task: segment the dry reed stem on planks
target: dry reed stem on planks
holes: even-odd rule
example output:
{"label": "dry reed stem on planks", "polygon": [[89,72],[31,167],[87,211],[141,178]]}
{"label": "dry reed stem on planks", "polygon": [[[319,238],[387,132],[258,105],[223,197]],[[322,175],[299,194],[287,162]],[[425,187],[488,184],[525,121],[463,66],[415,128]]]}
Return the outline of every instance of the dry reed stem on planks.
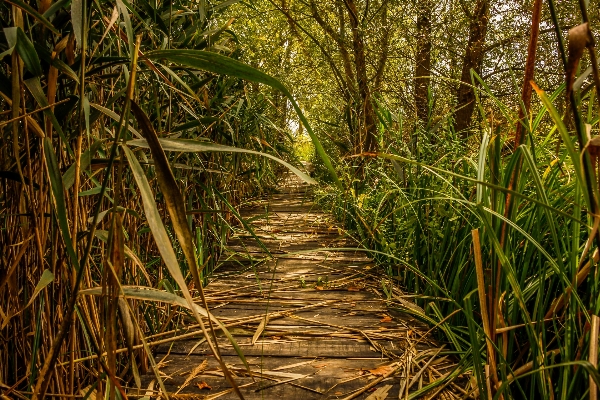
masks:
{"label": "dry reed stem on planks", "polygon": [[411,390],[410,389],[417,381],[422,375],[424,371],[428,368],[431,363],[435,358],[442,350],[444,348],[439,348],[431,357],[427,362],[413,377],[411,381],[408,385],[407,390]]}
{"label": "dry reed stem on planks", "polygon": [[[330,300],[319,303],[310,305],[296,310],[274,312],[269,314],[269,318],[272,319],[284,317],[294,312],[301,311],[327,305],[337,301],[335,300]],[[148,347],[153,347],[159,345],[196,336],[202,334],[201,330],[181,335],[152,342],[147,343]],[[248,317],[235,322],[231,322],[223,325],[227,328],[242,325],[251,322],[259,321],[264,318],[264,314],[261,315]],[[80,358],[75,360],[76,363],[97,359],[98,355],[96,354],[91,356]],[[121,348],[116,350],[116,353],[122,353],[128,351],[128,348]],[[143,349],[144,345],[137,345],[132,347],[133,350]],[[67,363],[60,363],[59,366],[67,365]],[[190,328],[198,327],[198,325],[194,325],[189,327]],[[217,326],[215,329],[217,331],[221,328]],[[102,356],[106,355],[104,352]]]}
{"label": "dry reed stem on planks", "polygon": [[380,377],[374,380],[357,391],[343,398],[342,400],[352,400],[360,395],[378,384],[383,380],[388,378],[394,374],[404,365],[404,361],[400,361],[392,364],[390,370],[386,373]]}

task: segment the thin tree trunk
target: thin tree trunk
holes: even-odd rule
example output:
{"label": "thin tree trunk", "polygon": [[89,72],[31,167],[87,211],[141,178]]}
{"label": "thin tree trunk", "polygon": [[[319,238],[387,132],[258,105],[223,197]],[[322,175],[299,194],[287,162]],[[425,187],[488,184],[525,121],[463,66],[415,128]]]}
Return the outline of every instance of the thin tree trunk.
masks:
{"label": "thin tree trunk", "polygon": [[528,54],[525,69],[522,91],[522,101],[525,107],[525,111],[521,106],[519,109],[519,119],[517,123],[513,147],[514,151],[523,141],[523,127],[522,122],[530,111],[531,105],[532,87],[531,82],[534,77],[536,55],[539,33],[539,28],[541,20],[541,12],[542,4],[541,0],[535,0],[534,7],[532,14],[532,22],[528,47]]}
{"label": "thin tree trunk", "polygon": [[383,31],[380,43],[380,47],[381,53],[378,61],[376,73],[374,81],[374,91],[379,91],[381,88],[382,81],[389,54],[389,41],[391,34],[391,28],[388,24],[388,1],[384,0],[381,9],[381,23]]}
{"label": "thin tree trunk", "polygon": [[375,118],[367,76],[364,42],[356,5],[353,0],[344,0],[349,14],[353,37],[354,57],[358,88],[361,102],[359,116],[360,125],[359,134],[355,141],[355,148],[357,152],[375,152],[377,148],[377,136],[375,122]]}
{"label": "thin tree trunk", "polygon": [[460,132],[463,139],[468,136],[467,128],[471,126],[473,112],[475,105],[475,94],[472,87],[471,70],[479,74],[484,55],[484,45],[488,27],[489,19],[489,0],[477,0],[474,11],[471,17],[471,21],[469,31],[469,39],[463,61],[461,77],[461,83],[458,89],[457,102],[457,110],[455,116],[455,131]]}
{"label": "thin tree trunk", "polygon": [[417,119],[420,121],[427,121],[429,112],[428,108],[428,94],[430,85],[431,57],[431,20],[432,6],[430,0],[421,0],[418,5],[417,28],[417,43],[415,73],[415,84],[414,97]]}
{"label": "thin tree trunk", "polygon": [[344,93],[346,101],[351,99],[346,96],[353,96],[355,93],[355,80],[354,71],[352,70],[351,59],[346,43],[344,39],[345,35],[345,23],[344,16],[340,9],[340,4],[337,5],[340,28],[339,34],[335,32],[332,26],[327,23],[320,14],[318,9],[314,0],[310,1],[311,12],[314,19],[325,32],[328,35],[336,42],[339,51],[342,58],[345,75],[345,82],[348,90]]}

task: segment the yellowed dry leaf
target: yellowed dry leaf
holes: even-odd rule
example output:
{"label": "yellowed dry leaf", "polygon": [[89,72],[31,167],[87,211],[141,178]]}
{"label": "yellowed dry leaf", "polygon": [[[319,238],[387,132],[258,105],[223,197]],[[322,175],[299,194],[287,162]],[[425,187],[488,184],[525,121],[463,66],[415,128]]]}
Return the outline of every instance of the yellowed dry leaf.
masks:
{"label": "yellowed dry leaf", "polygon": [[208,390],[212,390],[212,387],[205,382],[203,381],[201,382],[196,384],[198,388],[202,390],[204,389]]}
{"label": "yellowed dry leaf", "polygon": [[266,327],[269,321],[269,315],[267,314],[263,320],[262,319],[256,331],[253,336],[251,343],[254,345],[261,335]]}
{"label": "yellowed dry leaf", "polygon": [[377,376],[383,376],[390,372],[394,369],[392,366],[388,365],[384,365],[384,366],[377,367],[376,369],[369,370],[370,373]]}

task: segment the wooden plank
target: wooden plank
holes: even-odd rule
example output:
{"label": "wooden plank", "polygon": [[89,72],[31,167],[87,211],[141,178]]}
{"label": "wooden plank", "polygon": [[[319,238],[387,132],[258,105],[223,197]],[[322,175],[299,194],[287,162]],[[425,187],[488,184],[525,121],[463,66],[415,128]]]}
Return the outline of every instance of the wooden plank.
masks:
{"label": "wooden plank", "polygon": [[[254,383],[250,377],[240,376],[236,378],[237,385],[243,386],[242,391],[246,399],[273,399],[283,395],[282,399],[298,399],[335,398],[344,394],[362,387],[368,383],[374,377],[369,371],[386,364],[375,358],[358,360],[322,359],[305,360],[307,359],[267,357],[255,358],[250,357],[248,362],[252,371],[264,371],[264,375],[273,379],[268,379],[257,376]],[[172,393],[176,392],[190,375],[181,369],[181,365],[189,365],[193,368],[201,364],[204,360],[208,361],[206,372],[191,379],[189,385],[182,390],[180,394],[202,394],[206,395],[229,389],[231,385],[222,377],[215,376],[209,374],[217,372],[217,364],[212,357],[199,357],[171,356],[167,365],[162,371],[165,376],[165,382],[167,389]],[[307,377],[290,382],[303,386],[309,390],[290,385],[289,383],[272,386],[276,379],[283,381],[293,378],[268,376],[268,373],[277,373],[294,374]],[[236,371],[242,371],[244,367],[237,358],[227,356],[223,358],[227,364],[234,366]],[[212,390],[202,390],[198,388],[198,384],[208,384]],[[236,398],[233,394],[228,394],[221,398],[232,399]],[[144,387],[149,384],[151,377],[147,377],[144,382]],[[292,368],[276,369],[292,365]]]}
{"label": "wooden plank", "polygon": [[[422,351],[431,345],[424,339],[415,347],[409,346],[416,341],[415,331],[426,329],[421,323],[403,313],[388,309],[389,304],[379,293],[380,284],[376,269],[369,269],[373,262],[364,251],[340,251],[323,249],[357,247],[353,241],[338,230],[330,214],[323,212],[312,202],[310,189],[293,178],[280,192],[248,203],[251,207],[241,211],[242,216],[249,219],[254,231],[276,259],[270,260],[252,235],[241,227],[237,228],[209,281],[206,293],[212,313],[227,325],[256,375],[253,379],[246,375],[236,352],[222,332],[218,332],[218,343],[225,362],[231,369],[246,399],[332,399],[346,396],[349,392],[363,387],[375,378],[370,372],[392,358],[404,357],[407,351]],[[183,385],[192,370],[205,360],[209,361],[205,371],[189,381],[189,385],[181,391],[183,398],[200,398],[230,389],[199,331],[196,339],[175,340],[158,346],[155,354],[169,392],[174,393]],[[272,385],[276,380],[285,381],[282,376],[270,376],[266,371],[280,371],[299,378],[293,381]],[[399,378],[395,377],[380,383],[393,385],[390,394],[398,398]],[[253,339],[266,312],[272,316],[260,334]],[[220,399],[238,398],[232,393],[225,393]],[[197,383],[206,383],[212,390],[200,389]],[[144,378],[145,387],[153,378],[147,374]],[[369,396],[368,392],[356,397],[362,400]]]}
{"label": "wooden plank", "polygon": [[[340,339],[331,339],[329,340],[312,340],[266,344],[258,344],[252,345],[248,343],[238,343],[240,346],[245,356],[301,357],[308,358],[320,357],[335,358],[371,358],[376,357],[380,354],[365,340],[364,342]],[[175,342],[170,346],[159,346],[157,353],[180,355],[188,355],[190,351],[194,350],[192,354],[206,356],[211,353],[207,346],[202,344],[193,349],[198,343],[197,339],[194,341],[183,341]],[[233,356],[237,354],[232,346],[223,343],[220,350],[222,355]],[[402,349],[390,349],[390,351],[400,354],[404,353]]]}

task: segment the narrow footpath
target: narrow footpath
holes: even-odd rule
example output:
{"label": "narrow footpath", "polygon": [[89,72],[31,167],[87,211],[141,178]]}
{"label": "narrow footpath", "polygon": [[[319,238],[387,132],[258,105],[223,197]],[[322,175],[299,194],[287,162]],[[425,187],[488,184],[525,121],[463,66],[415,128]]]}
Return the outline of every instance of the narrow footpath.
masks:
{"label": "narrow footpath", "polygon": [[[456,366],[443,353],[443,347],[430,340],[425,327],[400,310],[410,308],[420,310],[398,286],[379,271],[364,253],[357,251],[336,251],[332,249],[358,247],[335,224],[330,214],[318,209],[312,201],[310,189],[290,175],[277,193],[253,203],[253,207],[242,209],[242,216],[250,222],[255,235],[241,227],[228,243],[228,253],[221,257],[220,265],[211,277],[206,293],[211,312],[227,326],[243,352],[250,367],[250,374],[226,337],[219,333],[221,354],[246,399],[276,399],[285,400],[308,399],[408,399],[411,394],[451,373]],[[170,399],[237,399],[201,335],[193,339],[184,339],[160,346],[155,354]],[[452,384],[441,384],[423,394],[426,398],[453,399],[463,397],[460,388]],[[159,387],[150,376],[146,376],[144,388],[149,387],[148,393],[157,393]],[[256,235],[269,253],[256,242]]]}

